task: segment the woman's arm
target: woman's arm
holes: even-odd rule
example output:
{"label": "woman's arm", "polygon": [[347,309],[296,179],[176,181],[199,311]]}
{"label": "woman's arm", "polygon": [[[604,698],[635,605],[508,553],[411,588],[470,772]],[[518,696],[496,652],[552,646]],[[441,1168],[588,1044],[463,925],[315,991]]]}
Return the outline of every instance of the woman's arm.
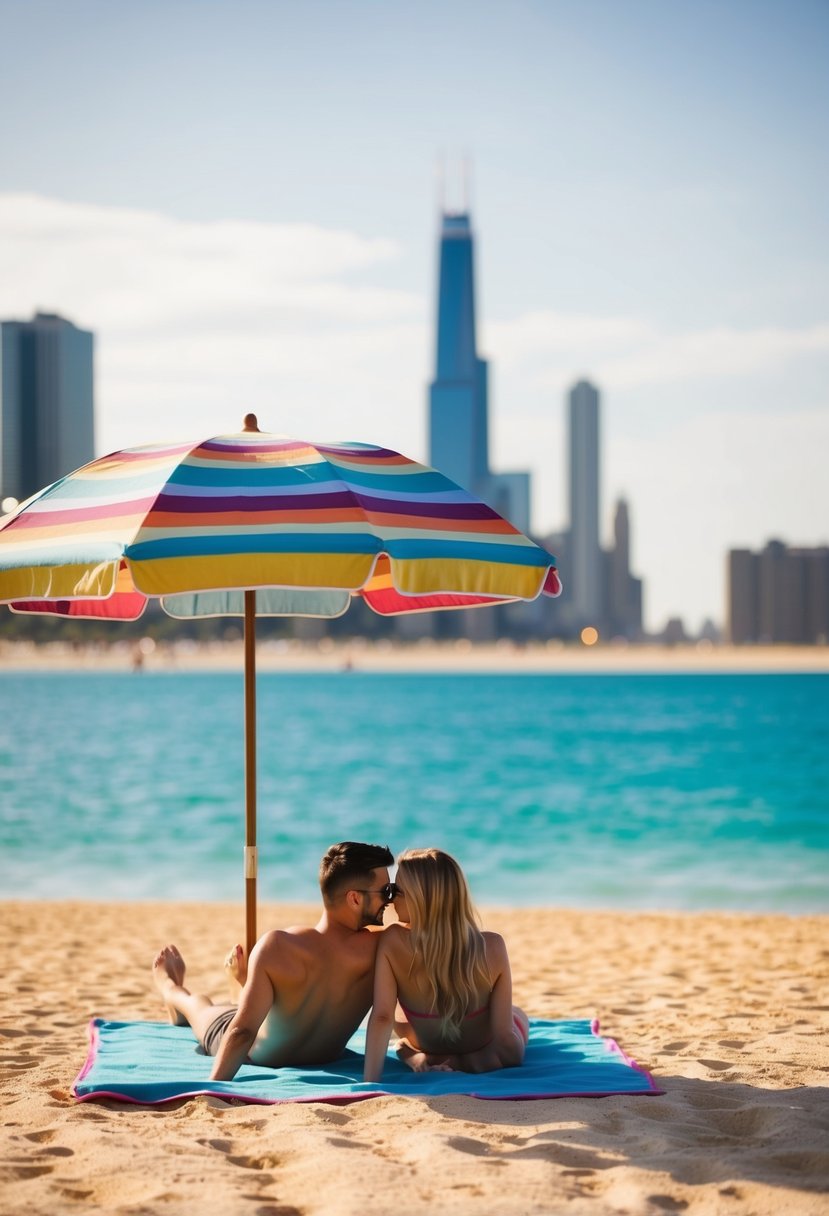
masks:
{"label": "woman's arm", "polygon": [[373,1005],[367,1027],[364,1069],[364,1081],[379,1081],[382,1076],[387,1051],[394,1022],[397,999],[397,982],[390,960],[390,942],[388,929],[378,945],[375,967]]}
{"label": "woman's arm", "polygon": [[484,934],[486,948],[487,964],[493,984],[492,994],[490,1000],[490,1026],[494,1038],[499,1039],[510,1033],[513,1027],[512,1018],[512,985],[510,965],[505,942],[499,934],[488,932]]}
{"label": "woman's arm", "polygon": [[459,1066],[462,1070],[474,1073],[490,1071],[519,1065],[523,1061],[524,1049],[523,1041],[517,1031],[513,1018],[511,971],[506,946],[500,935],[490,932],[484,932],[488,968],[493,985],[489,1006],[491,1039],[483,1048],[458,1056]]}

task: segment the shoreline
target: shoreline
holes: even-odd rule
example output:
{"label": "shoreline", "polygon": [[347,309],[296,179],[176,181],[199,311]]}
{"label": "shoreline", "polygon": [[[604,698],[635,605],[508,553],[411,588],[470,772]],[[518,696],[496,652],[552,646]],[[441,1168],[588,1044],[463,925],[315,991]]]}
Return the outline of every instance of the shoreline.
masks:
{"label": "shoreline", "polygon": [[[488,1102],[461,1095],[426,1098],[380,1097],[346,1106],[301,1102],[277,1107],[238,1105],[203,1096],[149,1109],[107,1099],[76,1103],[68,1092],[87,1055],[89,1018],[159,1020],[163,1015],[148,972],[152,955],[162,942],[176,941],[187,961],[189,987],[222,997],[222,953],[243,933],[244,911],[240,904],[13,901],[0,902],[0,922],[17,946],[15,980],[0,993],[5,1050],[0,1072],[4,1114],[2,1178],[8,1211],[85,1216],[90,1209],[152,1211],[156,1216],[223,1215],[226,1211],[292,1216],[362,1216],[368,1208],[417,1216],[450,1209],[459,1216],[535,1216],[687,1212],[694,1216],[775,1216],[782,1211],[814,1216],[824,1213],[829,1179],[827,1088],[829,1069],[829,957],[826,950],[829,916],[756,915],[751,913],[586,912],[562,908],[484,909],[484,924],[506,938],[512,967],[514,999],[533,1017],[598,1019],[602,1031],[651,1074],[665,1095]],[[315,921],[317,905],[262,903],[259,928]]]}
{"label": "shoreline", "polygon": [[[539,903],[513,904],[498,899],[490,903],[475,899],[474,905],[484,922],[491,918],[578,916],[615,919],[621,921],[649,918],[690,922],[713,919],[741,922],[761,920],[795,922],[825,919],[829,938],[829,900],[826,908],[798,910],[702,907],[698,908],[616,906],[606,904],[586,905],[543,904]],[[67,895],[31,896],[13,892],[0,897],[0,909],[13,905],[18,908],[63,907],[76,911],[86,907],[100,909],[115,905],[140,913],[146,910],[153,912],[159,908],[180,909],[185,918],[198,909],[224,915],[239,905],[230,898],[195,900],[191,897],[162,899],[151,896],[123,897],[115,898],[112,894],[84,896]],[[287,909],[302,923],[318,918],[318,906],[304,900],[287,898],[277,903],[264,895],[259,902],[260,909],[276,909],[282,924]],[[260,933],[264,917],[260,914]]]}
{"label": "shoreline", "polygon": [[[715,674],[829,673],[829,647],[762,646],[736,647],[704,643],[670,646],[653,644],[585,646],[555,642],[520,645],[512,642],[474,643],[464,639],[443,643],[428,642],[398,643],[363,640],[336,641],[326,638],[315,642],[267,639],[258,641],[256,657],[257,671],[295,672],[344,671],[576,674]],[[205,671],[242,671],[244,651],[242,641],[201,643],[183,641],[156,644],[146,639],[80,647],[64,642],[40,643],[0,640],[0,668],[11,671],[82,670]]]}

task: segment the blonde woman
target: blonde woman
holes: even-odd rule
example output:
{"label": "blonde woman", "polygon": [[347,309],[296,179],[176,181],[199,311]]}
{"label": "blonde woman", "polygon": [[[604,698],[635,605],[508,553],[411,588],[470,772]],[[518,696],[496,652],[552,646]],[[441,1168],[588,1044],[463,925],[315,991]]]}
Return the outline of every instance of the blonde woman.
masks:
{"label": "blonde woman", "polygon": [[[390,925],[379,941],[375,972],[373,1006],[367,1029],[364,1081],[375,1082],[381,1078],[392,1029],[398,1034],[397,1053],[414,1071],[453,1070],[478,1073],[522,1064],[529,1033],[528,1019],[522,1010],[512,1004],[512,983],[506,947],[500,934],[480,931],[464,874],[454,858],[435,848],[401,853],[395,882],[391,884],[394,906],[399,922]],[[398,1004],[403,1016],[395,1017]]]}

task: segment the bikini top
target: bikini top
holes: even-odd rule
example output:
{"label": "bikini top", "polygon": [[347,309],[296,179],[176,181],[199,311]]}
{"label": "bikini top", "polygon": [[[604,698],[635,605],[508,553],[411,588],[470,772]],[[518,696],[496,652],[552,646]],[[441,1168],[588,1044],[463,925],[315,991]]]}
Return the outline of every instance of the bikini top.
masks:
{"label": "bikini top", "polygon": [[[437,1013],[427,1012],[419,1012],[408,1009],[400,1000],[399,1005],[408,1019],[438,1019],[441,1015]],[[470,1020],[479,1016],[487,1012],[489,1005],[487,1004],[476,1010],[465,1015],[464,1020]]]}

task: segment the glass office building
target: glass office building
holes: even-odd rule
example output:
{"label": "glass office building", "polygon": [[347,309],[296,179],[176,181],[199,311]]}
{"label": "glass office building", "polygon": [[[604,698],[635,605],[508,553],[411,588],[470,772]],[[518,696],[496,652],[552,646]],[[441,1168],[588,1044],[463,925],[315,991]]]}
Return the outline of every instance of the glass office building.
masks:
{"label": "glass office building", "polygon": [[54,314],[37,313],[32,321],[0,321],[0,499],[14,498],[21,502],[40,489],[94,458],[93,334]]}
{"label": "glass office building", "polygon": [[525,532],[529,531],[530,478],[528,473],[492,473],[489,466],[488,421],[488,365],[477,353],[473,236],[469,213],[444,213],[440,236],[435,362],[436,374],[429,391],[430,463],[465,489],[483,499]]}

